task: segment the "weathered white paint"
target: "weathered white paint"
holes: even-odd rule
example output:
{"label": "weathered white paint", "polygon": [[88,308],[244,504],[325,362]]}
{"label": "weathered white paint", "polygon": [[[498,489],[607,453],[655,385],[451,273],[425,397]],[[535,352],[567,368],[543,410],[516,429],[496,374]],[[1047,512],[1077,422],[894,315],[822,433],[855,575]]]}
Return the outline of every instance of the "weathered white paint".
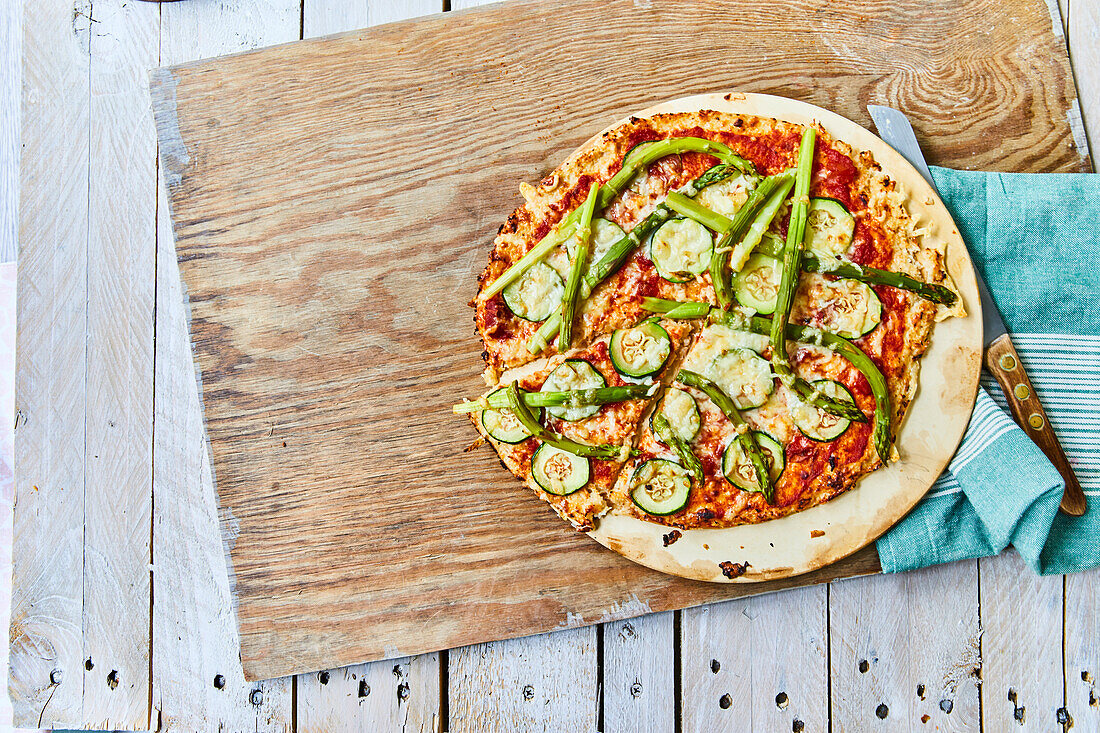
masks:
{"label": "weathered white paint", "polygon": [[83,528],[85,477],[85,407],[87,300],[89,109],[87,22],[78,3],[42,0],[23,4],[23,66],[19,222],[20,250],[17,329],[15,488],[14,553],[9,685],[16,726],[32,727],[83,721]]}
{"label": "weathered white paint", "polygon": [[830,594],[830,651],[832,724],[835,731],[900,730],[979,731],[978,673],[981,665],[976,562],[967,561],[896,575],[882,575],[832,583]]}
{"label": "weathered white paint", "polygon": [[674,613],[666,612],[605,624],[602,631],[603,656],[602,698],[604,733],[671,733],[675,728],[676,711],[675,700],[675,635]]}
{"label": "weathered white paint", "polygon": [[143,3],[95,3],[87,43],[91,59],[88,198],[89,204],[87,277],[88,287],[85,399],[86,404],[84,554],[83,570],[84,610],[84,701],[81,722],[90,727],[136,729],[149,720],[150,642],[149,638],[152,480],[151,464],[153,405],[153,315],[155,298],[156,142],[149,115],[146,69],[157,64],[159,9]]}
{"label": "weathered white paint", "polygon": [[[286,731],[292,727],[291,679],[246,684],[240,662],[236,622],[232,614],[226,563],[205,440],[181,283],[174,250],[165,191],[161,183],[157,211],[157,280],[155,406],[153,461],[154,504],[153,509],[153,709],[150,727],[181,731],[224,730]],[[301,9],[297,0],[242,0],[231,5],[215,2],[172,3],[161,6],[160,64],[167,65],[299,38]],[[157,181],[151,178],[145,185],[156,191]]]}
{"label": "weathered white paint", "polygon": [[1047,731],[1057,729],[1056,712],[1064,703],[1062,645],[1063,597],[1063,577],[1036,577],[1012,549],[999,556],[980,560],[980,578],[983,672],[982,718],[984,730]]}
{"label": "weathered white paint", "polygon": [[682,728],[685,733],[703,733],[720,730],[791,731],[799,720],[807,732],[828,729],[827,587],[811,586],[778,593],[752,597],[683,611],[681,620]]}
{"label": "weathered white paint", "polygon": [[591,731],[597,727],[596,627],[587,627],[499,642],[488,643],[451,650],[449,654],[449,730],[453,733],[493,733],[497,731]]}
{"label": "weathered white paint", "polygon": [[22,16],[20,4],[13,2],[7,2],[0,5],[0,262],[14,261],[16,255],[18,190],[19,172],[20,81],[22,64]]}

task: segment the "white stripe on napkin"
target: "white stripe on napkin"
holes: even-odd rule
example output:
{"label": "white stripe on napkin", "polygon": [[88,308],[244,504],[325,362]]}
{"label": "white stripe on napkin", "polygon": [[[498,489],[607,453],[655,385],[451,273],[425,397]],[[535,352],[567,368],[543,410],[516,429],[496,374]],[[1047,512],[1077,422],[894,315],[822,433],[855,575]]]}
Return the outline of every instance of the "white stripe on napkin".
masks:
{"label": "white stripe on napkin", "polygon": [[[1034,333],[1030,334],[1013,334],[1012,338],[1025,368],[1052,424],[1056,427],[1063,447],[1087,496],[1100,496],[1100,336],[1080,336]],[[968,432],[947,470],[931,487],[925,498],[932,498],[959,493],[963,490],[951,471],[961,470],[1016,425],[1009,416],[1007,401],[995,380],[984,371],[981,376],[981,386]]]}

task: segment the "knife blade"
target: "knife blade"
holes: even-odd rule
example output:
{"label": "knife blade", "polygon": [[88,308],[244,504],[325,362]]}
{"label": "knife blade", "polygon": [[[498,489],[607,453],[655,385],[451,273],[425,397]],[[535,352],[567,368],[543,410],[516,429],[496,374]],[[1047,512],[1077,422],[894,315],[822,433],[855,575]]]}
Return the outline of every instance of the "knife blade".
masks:
{"label": "knife blade", "polygon": [[[980,297],[984,329],[985,365],[997,381],[1004,393],[1014,417],[1021,427],[1042,450],[1063,477],[1065,485],[1060,510],[1073,516],[1082,516],[1087,508],[1087,502],[1082,489],[1049,422],[1012,343],[1003,319],[980,272],[975,268],[974,272]],[[910,123],[903,113],[890,107],[878,105],[868,105],[867,109],[878,130],[879,136],[913,166],[936,191],[936,186]]]}

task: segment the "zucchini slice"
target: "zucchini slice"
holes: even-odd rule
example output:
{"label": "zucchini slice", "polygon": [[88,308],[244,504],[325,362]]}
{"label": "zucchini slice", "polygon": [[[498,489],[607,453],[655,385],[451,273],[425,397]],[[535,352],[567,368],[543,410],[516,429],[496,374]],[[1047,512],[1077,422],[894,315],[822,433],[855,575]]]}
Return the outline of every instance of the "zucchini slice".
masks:
{"label": "zucchini slice", "polygon": [[690,443],[697,435],[701,426],[701,417],[696,401],[687,391],[676,387],[670,387],[666,393],[658,412],[664,414],[676,435],[683,440]]}
{"label": "zucchini slice", "polygon": [[[582,359],[568,359],[552,371],[540,388],[540,392],[564,391],[607,387],[606,381],[602,374],[588,362]],[[568,407],[558,406],[545,408],[549,414],[567,421],[576,421],[590,417],[598,413],[600,409],[599,404],[581,407]]]}
{"label": "zucchini slice", "polygon": [[657,458],[648,460],[642,464],[633,472],[628,489],[633,503],[647,513],[656,516],[666,516],[681,510],[688,502],[691,486],[691,476],[686,468],[670,460]]}
{"label": "zucchini slice", "polygon": [[[481,423],[486,432],[494,439],[502,443],[514,444],[521,443],[533,435],[525,428],[510,410],[506,409],[497,410],[489,409],[481,412]],[[530,408],[538,420],[540,418],[541,408]],[[504,391],[503,387],[490,394]]]}
{"label": "zucchini slice", "polygon": [[[612,221],[602,218],[594,218],[592,222],[592,230],[590,244],[590,249],[587,261],[585,275],[591,273],[594,267],[613,245],[626,236],[621,227]],[[554,269],[563,280],[567,279],[570,270],[572,249],[568,246],[575,240],[571,238],[568,242],[553,249],[546,259],[550,267]]]}
{"label": "zucchini slice", "polygon": [[671,338],[664,328],[652,321],[646,321],[634,327],[616,330],[612,335],[609,346],[610,358],[614,367],[620,374],[635,378],[645,377],[656,373],[662,368],[671,353]]}
{"label": "zucchini slice", "polygon": [[735,296],[742,305],[752,308],[759,314],[770,314],[775,311],[776,299],[781,282],[782,274],[781,263],[775,258],[760,254],[754,254],[749,258],[744,267],[735,277],[734,282]]}
{"label": "zucchini slice", "polygon": [[660,227],[651,237],[649,249],[650,258],[654,263],[660,276],[666,280],[676,283],[686,282],[708,270],[713,248],[713,235],[707,228],[692,219],[681,218],[670,220]]}
{"label": "zucchini slice", "polygon": [[880,299],[871,287],[865,283],[850,279],[832,281],[825,281],[812,289],[814,301],[826,303],[817,316],[817,325],[824,330],[832,332],[849,339],[859,338],[875,329],[882,320],[882,305]]}
{"label": "zucchini slice", "polygon": [[546,319],[560,306],[565,290],[564,284],[559,274],[552,267],[540,261],[534,265],[517,280],[503,289],[503,297],[508,307],[516,316],[525,320],[538,322]]}
{"label": "zucchini slice", "polygon": [[[744,491],[757,492],[761,491],[755,468],[744,451],[739,441],[734,439],[729,445],[724,453],[722,463],[723,474],[730,483]],[[779,478],[785,469],[785,456],[783,446],[771,436],[764,432],[753,431],[773,485]]]}
{"label": "zucchini slice", "polygon": [[[790,414],[795,425],[802,434],[809,439],[818,442],[829,442],[839,437],[846,431],[850,424],[848,419],[835,416],[799,399],[793,392],[790,404]],[[837,400],[855,403],[853,396],[845,386],[833,380],[824,379],[811,382],[814,389],[822,394]]]}
{"label": "zucchini slice", "polygon": [[574,493],[587,484],[590,478],[590,463],[588,458],[564,451],[547,444],[542,444],[532,457],[532,474],[539,486],[549,493],[564,496]]}
{"label": "zucchini slice", "polygon": [[829,198],[812,198],[809,205],[806,230],[803,240],[804,244],[813,251],[837,257],[846,253],[852,242],[855,225],[855,218],[839,201]]}
{"label": "zucchini slice", "polygon": [[742,174],[705,188],[695,197],[696,201],[705,207],[731,219],[744,204],[754,186],[754,180]]}
{"label": "zucchini slice", "polygon": [[624,230],[615,222],[602,218],[595,218],[592,223],[591,246],[588,262],[588,270],[592,269],[595,264],[604,256],[613,245],[626,236]]}
{"label": "zucchini slice", "polygon": [[711,379],[731,398],[738,409],[743,410],[759,407],[765,403],[774,388],[774,379],[770,363],[752,350],[740,348],[723,352],[714,358],[704,375]]}

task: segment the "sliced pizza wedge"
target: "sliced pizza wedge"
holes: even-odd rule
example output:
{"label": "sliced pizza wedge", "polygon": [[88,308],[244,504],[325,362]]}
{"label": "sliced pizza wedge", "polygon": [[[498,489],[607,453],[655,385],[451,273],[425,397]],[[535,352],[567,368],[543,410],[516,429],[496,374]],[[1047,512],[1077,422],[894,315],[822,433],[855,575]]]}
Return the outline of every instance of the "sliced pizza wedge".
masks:
{"label": "sliced pizza wedge", "polygon": [[[726,527],[776,518],[819,504],[838,494],[857,476],[874,467],[877,457],[867,449],[872,429],[870,421],[837,417],[811,403],[818,392],[832,400],[853,404],[858,415],[872,415],[875,403],[866,380],[847,360],[827,349],[811,344],[791,342],[789,352],[796,376],[812,390],[804,396],[773,374],[769,340],[765,335],[716,323],[705,326],[683,359],[675,379],[641,429],[635,456],[623,467],[612,493],[612,502],[619,510],[643,519],[683,528]],[[767,480],[761,483],[760,472],[766,472]]]}
{"label": "sliced pizza wedge", "polygon": [[[641,419],[661,389],[663,379],[671,379],[670,366],[678,362],[680,352],[692,333],[688,324],[651,318],[604,336],[583,347],[524,365],[503,374],[498,387],[480,398],[477,405],[491,409],[471,410],[469,404],[455,408],[469,413],[479,432],[493,445],[506,468],[523,481],[577,529],[590,530],[596,518],[610,509],[608,498],[624,461],[630,454]],[[527,414],[522,417],[508,406],[509,390],[514,388]],[[603,447],[586,451],[579,448]]]}

